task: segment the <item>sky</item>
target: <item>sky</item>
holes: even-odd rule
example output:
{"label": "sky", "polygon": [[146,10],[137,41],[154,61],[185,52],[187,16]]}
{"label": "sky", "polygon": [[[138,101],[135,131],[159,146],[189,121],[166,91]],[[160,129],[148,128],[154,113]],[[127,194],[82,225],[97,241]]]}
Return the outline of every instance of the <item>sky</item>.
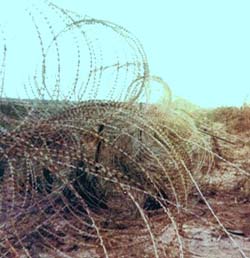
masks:
{"label": "sky", "polygon": [[[109,20],[126,28],[139,38],[144,47],[148,60],[151,74],[162,78],[170,87],[174,95],[179,96],[203,107],[234,106],[239,106],[245,103],[250,103],[250,0],[177,0],[173,1],[167,0],[133,0],[121,1],[107,0],[103,1],[99,0],[80,1],[74,0],[53,0],[52,2],[64,8],[98,19]],[[8,28],[9,33],[12,29],[18,36],[10,37],[11,44],[22,42],[24,48],[30,49],[34,42],[25,43],[26,35],[31,30],[27,27],[28,19],[23,16],[22,8],[27,1],[2,1],[0,15],[3,22],[2,28]],[[28,51],[17,51],[9,55],[8,60],[12,64],[6,77],[10,78],[6,81],[8,95],[22,94],[13,85],[17,84],[18,79],[23,80],[23,76],[35,57],[35,54]],[[0,54],[0,63],[2,57]]]}

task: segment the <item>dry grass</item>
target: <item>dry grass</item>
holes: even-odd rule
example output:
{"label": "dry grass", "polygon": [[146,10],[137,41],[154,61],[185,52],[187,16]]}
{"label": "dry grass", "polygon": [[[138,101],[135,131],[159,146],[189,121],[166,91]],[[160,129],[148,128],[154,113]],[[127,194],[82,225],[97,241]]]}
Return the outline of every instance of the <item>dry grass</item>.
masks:
{"label": "dry grass", "polygon": [[[232,221],[222,215],[217,203],[228,200],[227,193],[234,193],[238,201],[232,203],[237,210],[248,199],[247,185],[238,187],[247,178],[224,160],[213,161],[211,154],[216,147],[224,154],[231,148],[230,143],[219,140],[214,148],[211,136],[200,133],[193,120],[170,109],[166,120],[164,114],[155,107],[149,107],[142,111],[137,105],[124,108],[124,103],[102,104],[82,104],[78,107],[71,108],[58,115],[25,123],[23,127],[1,134],[2,158],[1,164],[2,170],[1,181],[2,201],[2,211],[1,220],[3,224],[2,235],[9,236],[2,244],[2,253],[7,257],[12,257],[16,253],[33,257],[34,253],[61,256],[62,254],[76,257],[85,254],[95,253],[96,257],[102,257],[104,252],[109,257],[153,257],[179,257],[182,251],[185,257],[196,257],[201,250],[193,250],[194,241],[187,240],[195,229],[200,230],[203,226],[208,227],[219,236],[221,234],[209,210],[206,211],[206,219],[200,209],[204,201],[195,188],[188,172],[192,174],[206,197],[214,203],[213,208],[225,224]],[[246,215],[237,218],[243,226],[231,230],[248,237],[247,228],[243,224]],[[241,157],[234,150],[235,156],[232,161],[236,166]],[[92,119],[98,109],[96,124]],[[214,237],[206,236],[208,243]],[[147,118],[153,114],[157,120]],[[91,118],[91,124],[84,125]],[[103,125],[100,131],[99,123]],[[229,207],[228,214],[232,214]],[[22,246],[17,239],[21,239]],[[128,115],[133,111],[133,116]]]}
{"label": "dry grass", "polygon": [[250,107],[246,105],[243,106],[239,108],[235,107],[222,107],[212,111],[211,118],[213,121],[218,122],[225,124],[228,132],[234,134],[238,134],[245,133],[249,132],[250,128]]}

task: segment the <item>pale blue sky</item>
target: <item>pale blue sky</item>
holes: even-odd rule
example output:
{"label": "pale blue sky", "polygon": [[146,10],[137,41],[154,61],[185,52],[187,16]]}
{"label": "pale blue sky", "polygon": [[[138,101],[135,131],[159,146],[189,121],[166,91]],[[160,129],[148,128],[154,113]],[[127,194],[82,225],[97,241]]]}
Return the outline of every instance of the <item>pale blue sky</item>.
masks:
{"label": "pale blue sky", "polygon": [[[97,18],[111,21],[125,27],[138,37],[144,46],[152,74],[162,77],[169,85],[175,95],[183,97],[203,107],[212,107],[226,105],[240,105],[245,101],[250,101],[250,0],[177,0],[173,1],[165,0],[137,0],[118,1],[110,0],[90,0],[86,1],[68,0],[53,0],[54,3],[82,14]],[[2,1],[0,15],[12,20],[12,28],[24,28],[16,31],[22,39],[28,31],[24,31],[29,18],[25,19],[20,11],[24,1],[13,1]],[[13,86],[17,77],[22,77],[25,73],[25,69],[31,63],[31,58],[17,57],[21,53],[10,55],[9,60],[18,64],[19,69],[13,65],[12,70],[8,75],[13,77],[7,86],[9,91],[16,92]],[[16,37],[11,39],[15,43]],[[32,42],[28,43],[32,46]]]}

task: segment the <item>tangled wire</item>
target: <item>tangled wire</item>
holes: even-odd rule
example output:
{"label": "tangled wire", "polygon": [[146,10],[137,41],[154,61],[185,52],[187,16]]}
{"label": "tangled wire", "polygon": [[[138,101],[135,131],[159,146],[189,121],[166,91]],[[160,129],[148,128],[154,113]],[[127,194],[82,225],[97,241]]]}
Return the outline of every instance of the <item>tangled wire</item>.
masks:
{"label": "tangled wire", "polygon": [[[199,184],[205,174],[209,173],[215,164],[211,138],[201,132],[196,120],[188,114],[172,105],[170,92],[159,78],[150,76],[147,58],[139,41],[125,29],[110,22],[84,17],[63,9],[46,1],[42,7],[32,6],[32,12],[28,11],[36,31],[41,53],[41,66],[35,69],[33,78],[24,85],[28,98],[24,100],[9,99],[5,95],[4,83],[7,49],[4,40],[2,55],[1,75],[2,79],[0,111],[1,120],[0,143],[0,257],[179,257],[188,256],[188,249],[183,244],[181,233],[184,214],[189,214],[189,195],[196,190],[206,200],[200,191]],[[148,89],[153,78],[166,89],[166,95],[161,105],[148,103]],[[59,22],[52,25],[49,19],[50,14]],[[43,39],[46,34],[50,35],[47,45]],[[113,39],[113,43],[106,45],[102,42]],[[40,27],[41,23],[45,26],[43,32]],[[70,58],[66,50],[70,48]]]}

